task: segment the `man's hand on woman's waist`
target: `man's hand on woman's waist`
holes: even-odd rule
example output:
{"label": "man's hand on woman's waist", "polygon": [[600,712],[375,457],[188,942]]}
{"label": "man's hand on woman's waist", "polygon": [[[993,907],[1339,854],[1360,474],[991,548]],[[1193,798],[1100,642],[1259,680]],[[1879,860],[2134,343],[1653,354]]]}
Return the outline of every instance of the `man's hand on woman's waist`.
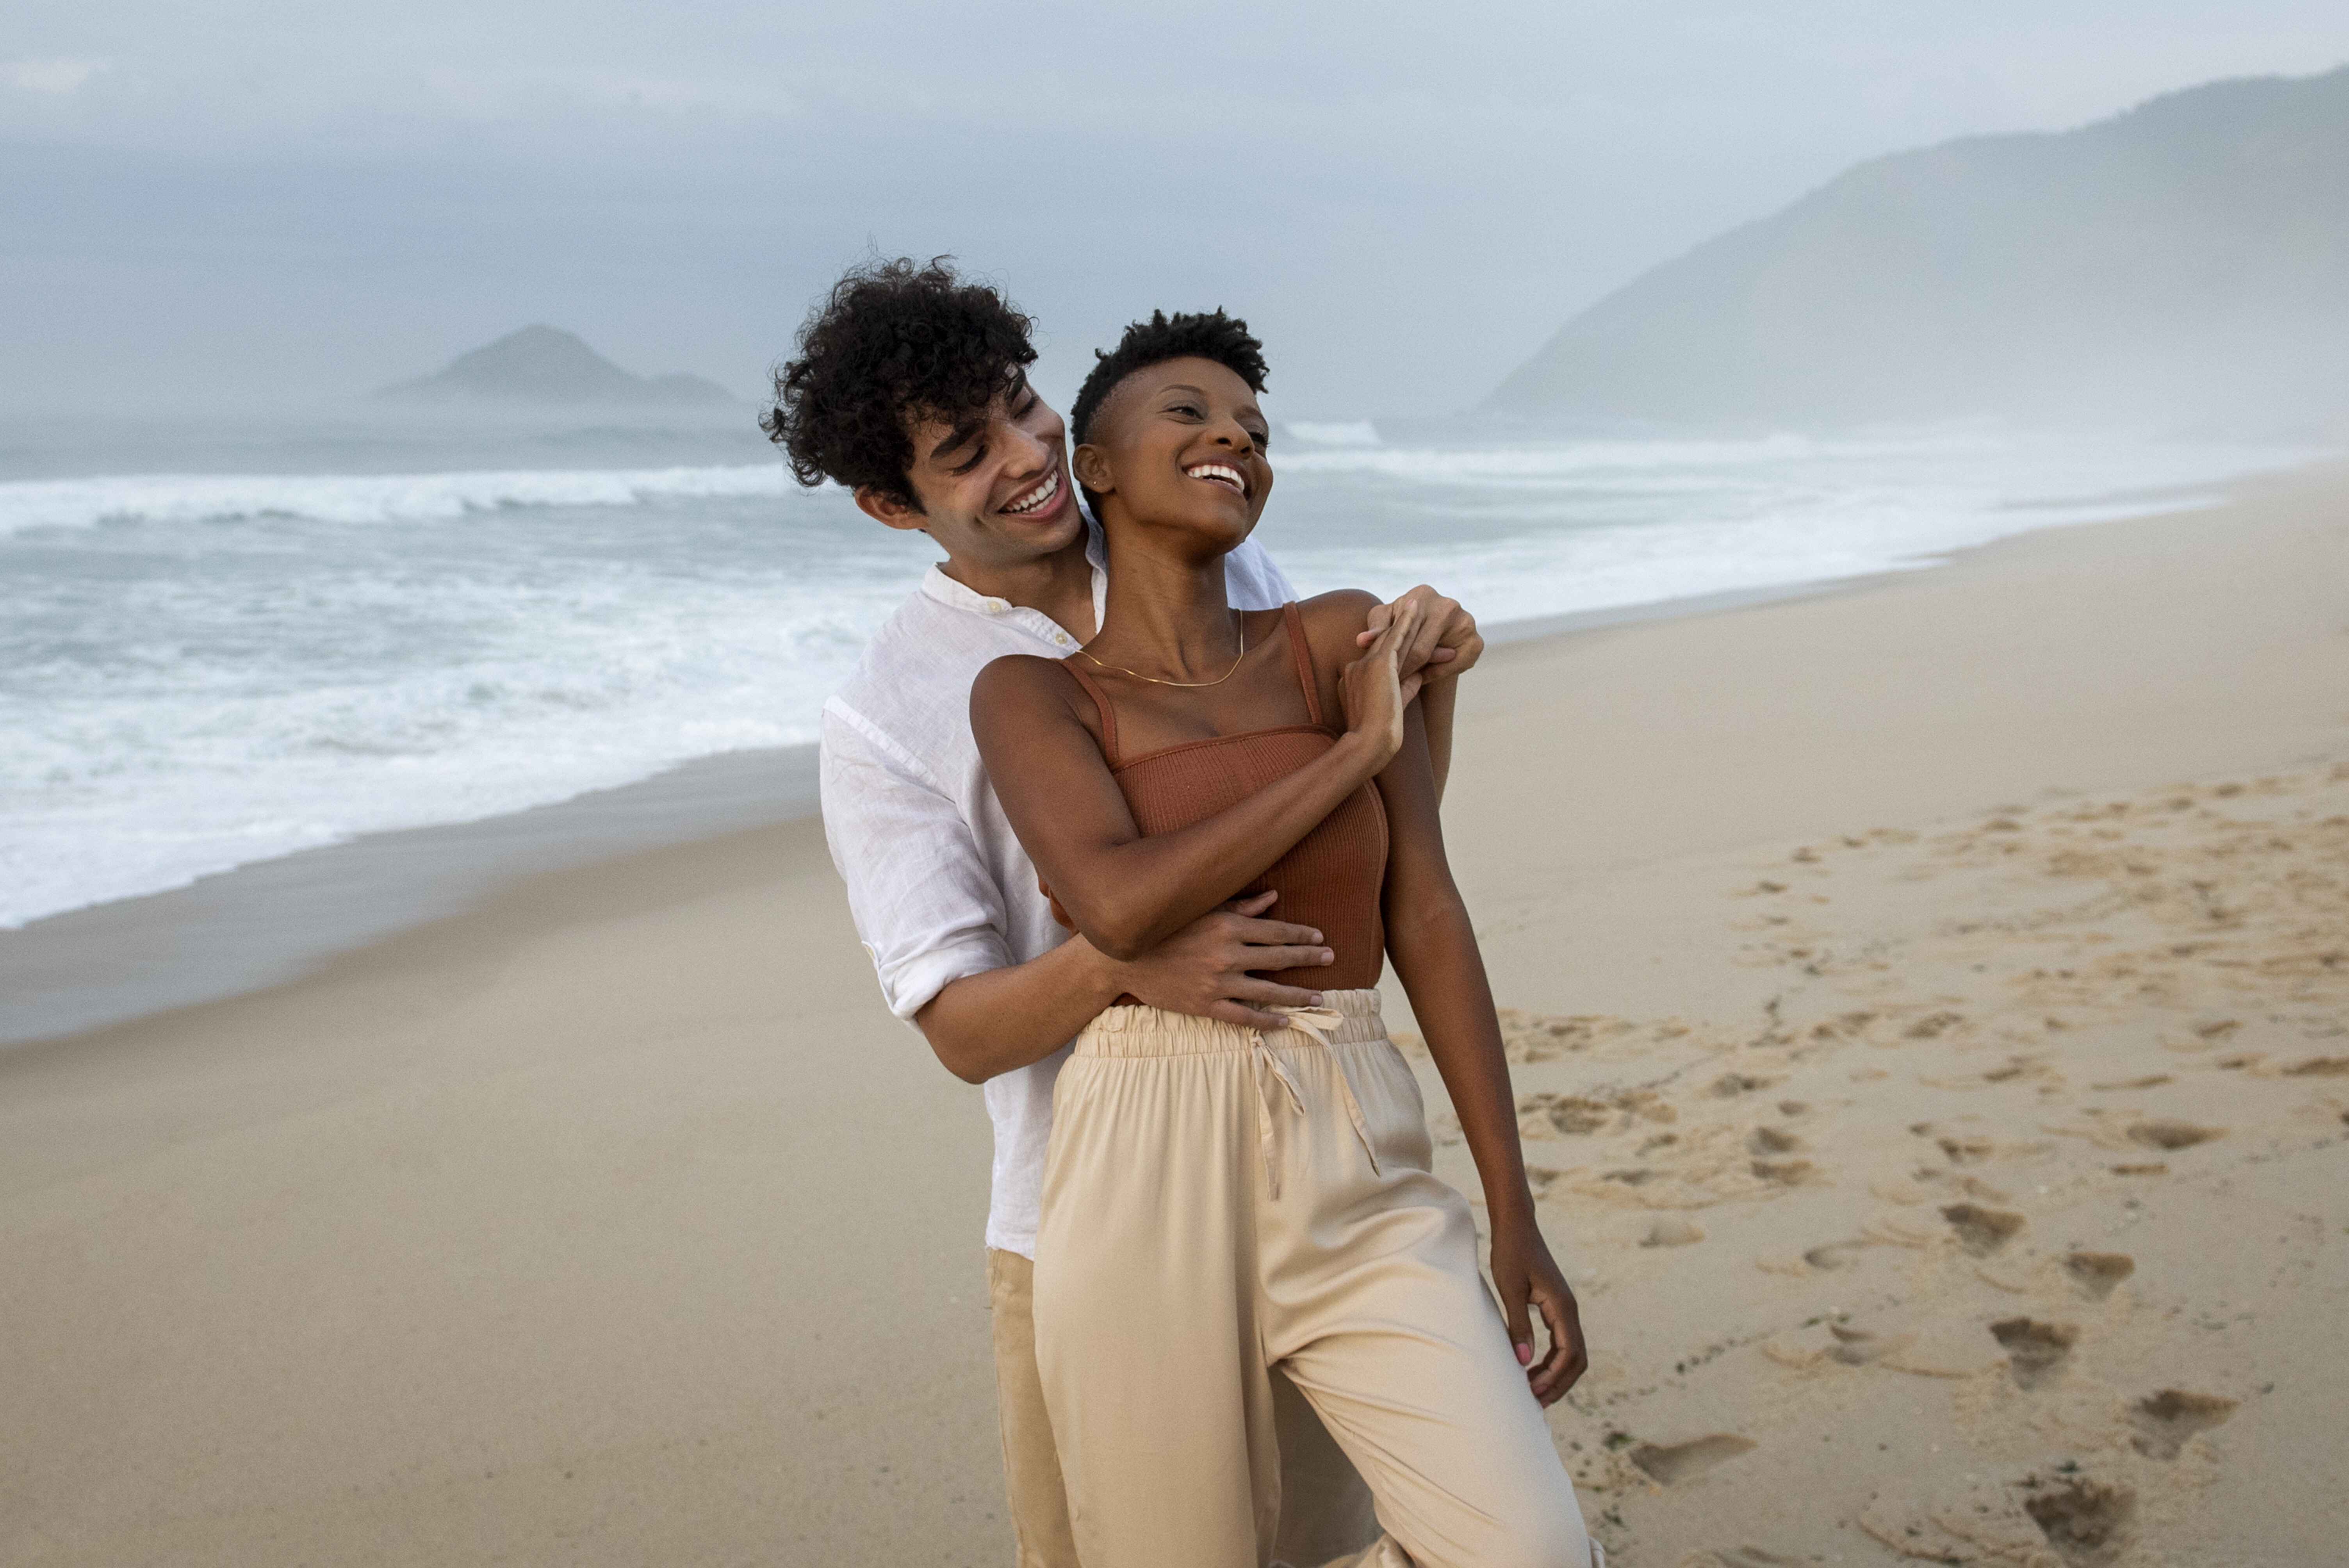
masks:
{"label": "man's hand on woman's waist", "polygon": [[1281,1028],[1285,1022],[1268,1007],[1313,1006],[1322,999],[1318,992],[1267,981],[1248,972],[1316,968],[1334,960],[1317,930],[1262,917],[1278,895],[1268,892],[1232,902],[1202,916],[1156,947],[1129,961],[1112,958],[1078,935],[1035,960],[959,977],[949,983],[916,1014],[914,1020],[945,1066],[969,1083],[979,1083],[1040,1060],[1063,1046],[1095,1016],[1124,994],[1163,1008],[1261,1029]]}
{"label": "man's hand on woman's waist", "polygon": [[1123,991],[1148,1004],[1171,1011],[1213,1018],[1241,1026],[1269,1030],[1285,1026],[1285,1019],[1267,1010],[1275,1006],[1309,1006],[1321,1002],[1319,992],[1275,983],[1251,973],[1314,968],[1335,961],[1318,930],[1263,917],[1278,896],[1268,892],[1234,901],[1199,918],[1150,952],[1119,965]]}

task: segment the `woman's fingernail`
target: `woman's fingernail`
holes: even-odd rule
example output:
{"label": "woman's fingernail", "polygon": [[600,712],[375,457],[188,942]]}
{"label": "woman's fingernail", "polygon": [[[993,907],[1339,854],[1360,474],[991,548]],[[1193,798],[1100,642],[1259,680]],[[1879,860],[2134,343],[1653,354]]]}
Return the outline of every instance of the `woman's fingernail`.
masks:
{"label": "woman's fingernail", "polygon": [[1321,993],[1313,993],[1311,996],[1311,1004],[1318,1006],[1324,1003],[1325,997]]}
{"label": "woman's fingernail", "polygon": [[1322,949],[1320,954],[1319,962],[1324,965],[1329,965],[1334,963],[1334,953],[1328,949]]}
{"label": "woman's fingernail", "polygon": [[1522,1366],[1529,1366],[1533,1358],[1533,1349],[1529,1344],[1519,1343],[1515,1346],[1516,1357]]}
{"label": "woman's fingernail", "polygon": [[1323,940],[1322,933],[1317,929],[1310,932],[1309,939],[1317,944]]}

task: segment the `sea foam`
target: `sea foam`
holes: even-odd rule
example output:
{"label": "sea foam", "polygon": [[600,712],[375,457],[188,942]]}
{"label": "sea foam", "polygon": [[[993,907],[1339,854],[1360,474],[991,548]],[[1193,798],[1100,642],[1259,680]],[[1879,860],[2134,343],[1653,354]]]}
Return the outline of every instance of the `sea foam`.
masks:
{"label": "sea foam", "polygon": [[388,474],[157,474],[0,482],[0,535],[43,528],[75,528],[120,521],[181,522],[272,518],[356,525],[458,518],[469,513],[535,507],[625,506],[661,498],[781,497],[796,488],[790,472],[778,463],[634,469],[561,469]]}
{"label": "sea foam", "polygon": [[[822,702],[936,553],[925,536],[878,528],[836,490],[801,491],[778,463],[660,468],[106,476],[0,484],[0,925],[181,884],[209,872],[370,831],[478,819],[641,779],[693,758],[812,739]],[[2099,444],[1943,432],[1872,437],[1401,444],[1401,430],[1332,425],[1272,453],[1279,481],[1258,536],[1303,593],[1361,586],[1390,595],[1423,580],[1456,595],[1489,624],[1909,568],[2005,533],[2138,511],[2205,495],[2214,478],[2285,465],[2307,454],[2276,449]]]}

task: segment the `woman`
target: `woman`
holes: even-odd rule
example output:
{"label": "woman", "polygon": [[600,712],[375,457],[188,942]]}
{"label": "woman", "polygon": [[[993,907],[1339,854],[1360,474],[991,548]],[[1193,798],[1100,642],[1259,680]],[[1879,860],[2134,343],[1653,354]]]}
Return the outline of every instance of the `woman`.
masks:
{"label": "woman", "polygon": [[[1469,920],[1447,871],[1413,670],[1401,667],[1416,620],[1404,612],[1361,653],[1371,594],[1338,593],[1278,611],[1235,613],[1225,599],[1222,558],[1254,529],[1270,488],[1260,344],[1219,311],[1136,325],[1090,376],[1073,407],[1073,470],[1105,529],[1113,566],[1101,634],[1069,662],[1015,656],[988,665],[971,693],[973,727],[999,796],[1067,923],[1113,955],[1138,954],[1226,899],[1272,888],[1283,918],[1319,929],[1329,961],[1273,978],[1319,991],[1322,1002],[1272,1036],[1138,1006],[1112,1006],[1085,1029],[1058,1081],[1035,1279],[1036,1344],[1081,1557],[1090,1568],[1249,1568],[1268,1561],[1279,1510],[1266,1367],[1281,1364],[1371,1485],[1384,1534],[1361,1563],[1474,1568],[1585,1568],[1597,1560],[1539,1408],[1563,1395],[1585,1365],[1575,1304],[1535,1223],[1497,1024]],[[1475,1157],[1491,1221],[1499,1313],[1478,1276],[1468,1204],[1434,1177],[1418,1086],[1381,1026],[1375,984],[1391,952]],[[1547,1323],[1549,1352],[1536,1363],[1529,1307]]]}

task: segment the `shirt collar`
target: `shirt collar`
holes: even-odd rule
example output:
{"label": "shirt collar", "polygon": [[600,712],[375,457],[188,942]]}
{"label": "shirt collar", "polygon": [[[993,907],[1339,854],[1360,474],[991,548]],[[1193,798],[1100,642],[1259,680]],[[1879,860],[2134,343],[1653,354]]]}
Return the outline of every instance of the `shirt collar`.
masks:
{"label": "shirt collar", "polygon": [[1108,575],[1104,531],[1083,502],[1081,492],[1079,497],[1080,508],[1087,527],[1086,558],[1092,569],[1092,595],[1097,633],[1105,618]]}
{"label": "shirt collar", "polygon": [[946,606],[973,614],[992,616],[1007,614],[1015,608],[1009,601],[980,593],[946,573],[937,563],[932,562],[921,581],[921,591],[925,595]]}
{"label": "shirt collar", "polygon": [[[1012,604],[1009,600],[982,594],[944,573],[940,565],[933,562],[921,581],[920,591],[934,602],[956,610],[991,618],[1009,617],[1017,624],[1031,624],[1047,641],[1054,641],[1053,634],[1066,632],[1042,613]],[[1092,570],[1092,593],[1097,629],[1105,615],[1107,580],[1105,541],[1102,531],[1088,512],[1083,513],[1087,528],[1086,558]]]}

